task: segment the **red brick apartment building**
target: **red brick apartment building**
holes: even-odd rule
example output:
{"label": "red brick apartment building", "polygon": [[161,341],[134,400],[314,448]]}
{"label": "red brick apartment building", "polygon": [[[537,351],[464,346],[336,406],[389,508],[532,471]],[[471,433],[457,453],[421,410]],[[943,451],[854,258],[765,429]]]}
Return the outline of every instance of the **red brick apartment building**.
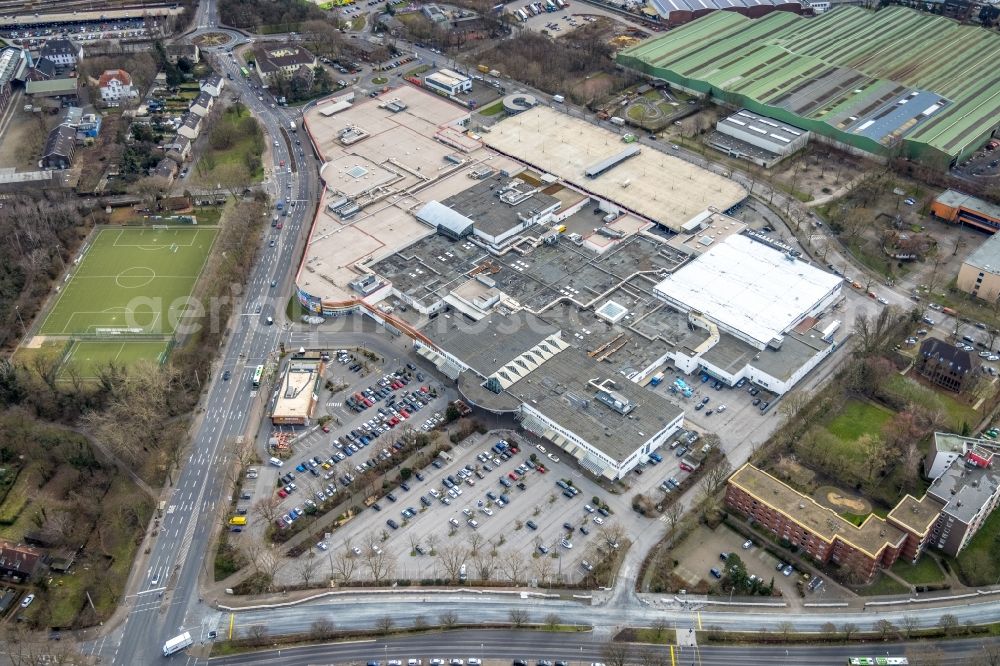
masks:
{"label": "red brick apartment building", "polygon": [[931,538],[931,531],[941,514],[942,504],[928,495],[919,500],[907,494],[884,520],[872,513],[861,526],[857,526],[754,466],[747,463],[729,478],[725,501],[729,508],[752,519],[772,533],[776,541],[786,539],[818,562],[842,564],[848,561],[860,568],[863,580],[871,581],[879,567],[889,567],[899,558],[912,563],[916,561]]}

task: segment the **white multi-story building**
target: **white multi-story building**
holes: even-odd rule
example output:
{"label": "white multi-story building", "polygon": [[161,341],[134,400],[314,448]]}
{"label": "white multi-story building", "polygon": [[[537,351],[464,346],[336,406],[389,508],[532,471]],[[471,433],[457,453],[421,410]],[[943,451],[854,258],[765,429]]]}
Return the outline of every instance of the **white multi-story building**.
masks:
{"label": "white multi-story building", "polygon": [[472,78],[449,69],[441,69],[433,73],[429,74],[424,77],[424,83],[429,89],[451,95],[456,95],[463,92],[471,91],[472,87]]}
{"label": "white multi-story building", "polygon": [[138,92],[133,84],[131,76],[124,70],[120,69],[104,71],[99,80],[99,87],[102,101],[106,103],[114,103],[133,98],[138,97]]}

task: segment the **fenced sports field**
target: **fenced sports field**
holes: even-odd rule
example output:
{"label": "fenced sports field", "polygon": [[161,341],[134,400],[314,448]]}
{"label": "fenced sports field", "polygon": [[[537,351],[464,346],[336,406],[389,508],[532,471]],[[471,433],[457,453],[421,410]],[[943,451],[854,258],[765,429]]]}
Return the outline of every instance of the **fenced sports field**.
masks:
{"label": "fenced sports field", "polygon": [[63,370],[72,366],[78,377],[93,378],[96,369],[110,361],[126,365],[142,359],[162,362],[178,325],[189,305],[187,299],[204,267],[217,234],[217,229],[184,227],[140,228],[103,228],[95,234],[62,284],[51,308],[34,333],[47,342],[67,341],[62,359]]}
{"label": "fenced sports field", "polygon": [[56,302],[41,324],[38,333],[44,335],[113,335],[117,334],[172,335],[184,305],[183,298],[189,295],[205,263],[216,235],[216,229],[180,228],[125,228],[99,230],[75,269],[71,272],[61,288]]}

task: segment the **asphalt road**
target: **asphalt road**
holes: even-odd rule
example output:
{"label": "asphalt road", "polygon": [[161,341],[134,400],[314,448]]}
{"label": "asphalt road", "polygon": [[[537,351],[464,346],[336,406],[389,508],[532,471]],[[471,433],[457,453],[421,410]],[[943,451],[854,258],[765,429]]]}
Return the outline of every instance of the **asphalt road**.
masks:
{"label": "asphalt road", "polygon": [[[233,666],[251,663],[263,665],[300,666],[336,663],[364,663],[369,660],[379,660],[382,664],[391,659],[419,658],[426,665],[430,658],[478,658],[500,660],[523,659],[532,665],[539,659],[567,661],[571,665],[611,661],[603,643],[588,633],[550,633],[530,631],[488,630],[469,630],[436,634],[396,637],[386,640],[373,640],[265,651],[251,655],[240,655],[211,659],[212,666]],[[661,646],[645,648],[655,657],[643,659],[637,647],[629,651],[631,663],[713,666],[843,666],[850,656],[901,656],[923,651],[924,645],[891,645],[771,647],[720,646],[674,647]],[[980,649],[979,641],[963,640],[940,644],[941,658],[936,664],[970,664]]]}

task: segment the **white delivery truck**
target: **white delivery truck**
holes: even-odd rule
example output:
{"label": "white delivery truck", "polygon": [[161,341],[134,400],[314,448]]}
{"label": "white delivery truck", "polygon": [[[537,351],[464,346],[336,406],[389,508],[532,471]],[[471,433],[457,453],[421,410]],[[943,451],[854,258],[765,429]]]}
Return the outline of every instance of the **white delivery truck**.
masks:
{"label": "white delivery truck", "polygon": [[623,118],[615,116],[616,117],[612,117],[608,120],[613,124],[619,126],[623,126],[625,125],[625,121]]}
{"label": "white delivery truck", "polygon": [[166,641],[163,647],[163,656],[169,656],[181,651],[193,645],[193,641],[189,632],[185,632],[177,636]]}
{"label": "white delivery truck", "polygon": [[557,95],[553,95],[553,101],[557,103],[564,103],[565,99],[564,95],[559,94],[555,94]]}

